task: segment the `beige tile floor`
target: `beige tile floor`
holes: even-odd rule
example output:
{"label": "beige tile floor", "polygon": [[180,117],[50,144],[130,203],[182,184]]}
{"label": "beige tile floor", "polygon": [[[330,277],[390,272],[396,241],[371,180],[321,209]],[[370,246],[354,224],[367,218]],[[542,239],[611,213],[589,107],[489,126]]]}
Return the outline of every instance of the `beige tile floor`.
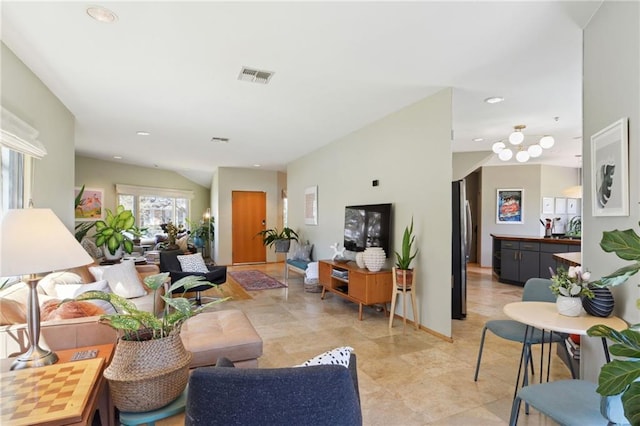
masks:
{"label": "beige tile floor", "polygon": [[[290,273],[289,288],[249,292],[253,299],[226,302],[220,309],[235,307],[244,311],[264,340],[264,354],[259,361],[261,368],[291,366],[336,346],[348,345],[354,347],[358,357],[358,369],[364,425],[503,425],[508,423],[521,345],[507,342],[488,333],[478,382],[472,381],[482,327],[486,319],[504,317],[502,306],[507,303],[520,300],[522,288],[499,283],[492,278],[490,269],[469,266],[467,320],[453,320],[454,343],[450,343],[408,326],[404,333],[401,320],[395,320],[393,330],[388,330],[388,317],[374,308],[365,307],[363,322],[357,319],[358,306],[330,293],[323,302],[318,293],[304,292],[302,276]],[[260,269],[280,280],[284,279],[283,264],[240,266],[229,269]],[[531,409],[531,415],[520,415],[520,425],[550,425],[555,423]],[[570,378],[570,373],[553,351],[551,379]],[[185,416],[179,415],[156,423],[165,426],[183,424]]]}

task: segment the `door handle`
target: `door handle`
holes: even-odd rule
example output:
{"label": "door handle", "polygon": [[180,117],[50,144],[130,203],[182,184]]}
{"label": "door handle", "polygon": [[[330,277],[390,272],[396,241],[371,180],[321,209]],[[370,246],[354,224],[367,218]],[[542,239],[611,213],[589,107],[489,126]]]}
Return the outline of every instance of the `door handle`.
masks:
{"label": "door handle", "polygon": [[266,226],[266,220],[263,219],[261,223],[263,225],[261,226]]}

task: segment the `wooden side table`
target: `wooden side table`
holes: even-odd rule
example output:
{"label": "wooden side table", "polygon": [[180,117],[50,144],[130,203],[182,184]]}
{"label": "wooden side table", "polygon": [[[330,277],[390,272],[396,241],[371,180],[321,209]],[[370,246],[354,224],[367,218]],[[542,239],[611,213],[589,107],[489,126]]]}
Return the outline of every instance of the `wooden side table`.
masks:
{"label": "wooden side table", "polygon": [[[0,404],[3,408],[0,414],[0,425],[90,425],[97,407],[100,411],[100,418],[103,425],[113,426],[115,422],[115,411],[108,390],[107,383],[102,374],[105,367],[111,360],[114,348],[113,343],[88,347],[57,351],[59,361],[55,364],[47,366],[13,371],[9,371],[13,359],[0,360],[0,380],[2,384],[0,391]],[[94,358],[77,361],[70,361],[75,352],[97,348],[99,354]]]}

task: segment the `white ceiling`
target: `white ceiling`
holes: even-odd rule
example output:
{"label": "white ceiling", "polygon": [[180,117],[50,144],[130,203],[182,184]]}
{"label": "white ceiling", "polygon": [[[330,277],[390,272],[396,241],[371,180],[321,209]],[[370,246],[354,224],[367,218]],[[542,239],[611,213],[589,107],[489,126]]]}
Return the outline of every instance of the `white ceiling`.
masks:
{"label": "white ceiling", "polygon": [[[267,170],[284,170],[289,162],[446,87],[454,87],[454,151],[488,151],[494,141],[505,138],[516,124],[526,124],[525,135],[554,134],[557,144],[540,159],[546,163],[579,167],[581,144],[582,28],[600,5],[600,1],[572,2],[287,2],[102,2],[120,18],[113,24],[100,23],[87,16],[85,2],[2,2],[2,40],[50,89],[76,117],[76,153],[109,160],[120,154],[122,162],[174,170],[208,187],[216,167],[252,167],[256,164]],[[237,79],[242,65],[276,72],[268,85],[242,82]],[[506,101],[491,106],[482,101],[489,96],[503,96]],[[229,144],[211,142],[211,137],[230,138]],[[139,130],[149,131],[151,136],[136,136]],[[471,141],[483,136],[484,142]]]}

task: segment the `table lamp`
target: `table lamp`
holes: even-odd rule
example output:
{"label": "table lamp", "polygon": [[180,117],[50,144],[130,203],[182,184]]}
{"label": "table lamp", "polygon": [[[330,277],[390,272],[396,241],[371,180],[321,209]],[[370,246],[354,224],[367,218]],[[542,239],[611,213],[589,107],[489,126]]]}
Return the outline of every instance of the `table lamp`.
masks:
{"label": "table lamp", "polygon": [[18,356],[11,366],[12,370],[49,365],[55,363],[58,359],[57,355],[50,350],[41,348],[38,343],[40,338],[40,311],[37,288],[40,274],[85,265],[93,262],[93,260],[51,209],[14,209],[6,211],[2,218],[0,238],[0,277],[29,275],[27,283],[30,288],[27,307],[27,328],[29,348],[26,352]]}

